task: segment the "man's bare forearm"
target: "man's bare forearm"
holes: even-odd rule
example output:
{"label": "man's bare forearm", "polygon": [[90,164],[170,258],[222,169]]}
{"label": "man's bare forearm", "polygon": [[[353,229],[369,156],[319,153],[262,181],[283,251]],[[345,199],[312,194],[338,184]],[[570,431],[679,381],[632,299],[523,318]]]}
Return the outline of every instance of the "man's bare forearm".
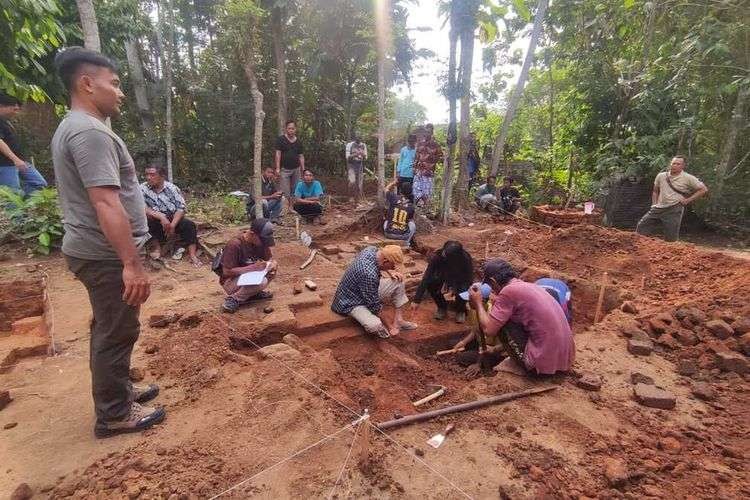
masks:
{"label": "man's bare forearm", "polygon": [[184,217],[185,213],[183,210],[179,210],[175,212],[175,213],[172,220],[172,224],[177,225],[182,218]]}
{"label": "man's bare forearm", "polygon": [[16,155],[15,155],[9,146],[2,140],[0,140],[0,153],[9,158],[14,164],[25,161]]}
{"label": "man's bare forearm", "polygon": [[658,201],[659,193],[660,192],[658,189],[654,189],[652,192],[652,205],[656,205]]}

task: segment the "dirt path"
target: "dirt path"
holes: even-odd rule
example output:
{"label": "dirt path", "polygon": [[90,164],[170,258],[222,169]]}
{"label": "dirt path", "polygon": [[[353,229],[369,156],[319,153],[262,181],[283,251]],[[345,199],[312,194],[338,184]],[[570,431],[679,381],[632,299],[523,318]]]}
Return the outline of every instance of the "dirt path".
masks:
{"label": "dirt path", "polygon": [[[264,315],[256,306],[230,316],[215,313],[222,297],[211,271],[178,264],[178,275],[165,270],[155,275],[156,288],[141,317],[176,311],[184,318],[161,329],[145,326],[133,362],[162,387],[158,402],[168,407],[167,421],[146,433],[98,441],[93,438],[86,333],[88,303],[82,287],[53,258],[48,264],[60,356],[28,359],[0,377],[1,386],[10,388],[15,400],[0,413],[0,423],[17,422],[17,426],[0,432],[0,456],[8,457],[0,474],[0,492],[9,492],[22,481],[44,496],[156,498],[211,497],[239,484],[226,497],[298,498],[341,497],[409,498],[656,497],[737,498],[750,495],[747,422],[750,415],[748,376],[721,369],[716,363],[717,352],[742,353],[741,320],[750,317],[750,268],[746,261],[683,244],[670,246],[632,234],[587,227],[548,233],[516,225],[480,224],[474,227],[449,227],[419,241],[428,250],[450,238],[462,241],[480,263],[485,253],[510,258],[529,278],[542,270],[571,280],[576,301],[576,374],[535,381],[503,373],[468,381],[453,360],[433,357],[433,351],[450,345],[466,330],[452,321],[433,322],[431,302],[415,316],[421,329],[383,343],[365,337],[347,320],[331,314],[327,308],[339,276],[351,256],[345,251],[320,257],[305,271],[297,269],[308,254],[298,243],[281,243],[275,251],[284,271],[274,286],[274,313]],[[425,409],[531,387],[554,385],[551,393],[390,431],[387,438],[371,428],[366,455],[359,432],[347,427],[366,407],[376,422],[415,412],[410,402],[428,393],[430,384],[446,384],[448,393]],[[675,410],[648,409],[633,400],[632,374],[638,372],[677,398]],[[654,353],[645,357],[628,354],[625,333],[634,327],[651,336]],[[607,290],[609,314],[601,324],[590,325],[602,271],[613,277]],[[458,430],[436,451],[424,442],[451,421]],[[602,379],[601,391],[588,392],[578,387],[577,376],[589,371]],[[721,340],[706,327],[712,318],[721,318],[737,331]],[[319,243],[358,243],[361,232],[321,235]],[[287,333],[297,333],[300,338],[264,357],[255,347],[275,344]],[[293,294],[293,286],[309,276],[318,281],[318,291]],[[678,318],[687,304],[706,316],[695,325]],[[715,392],[708,402],[693,395],[698,382]],[[687,360],[696,366],[692,376],[681,375],[676,367]],[[421,255],[410,254],[415,276],[425,267]],[[286,461],[279,462],[331,435],[322,443]],[[620,311],[623,300],[632,304],[635,314]]]}

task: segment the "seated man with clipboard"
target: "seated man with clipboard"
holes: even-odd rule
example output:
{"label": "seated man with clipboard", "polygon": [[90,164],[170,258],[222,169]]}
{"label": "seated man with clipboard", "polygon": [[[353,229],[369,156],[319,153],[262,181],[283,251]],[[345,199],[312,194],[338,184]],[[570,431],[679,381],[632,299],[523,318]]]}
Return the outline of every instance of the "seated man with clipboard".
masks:
{"label": "seated man with clipboard", "polygon": [[275,243],[273,236],[273,224],[265,218],[254,219],[249,229],[245,230],[237,237],[229,241],[221,252],[216,256],[212,265],[213,271],[220,276],[220,283],[227,295],[222,306],[223,312],[232,313],[237,311],[241,305],[251,301],[273,298],[273,293],[265,290],[275,275],[278,265],[272,258],[271,248]]}

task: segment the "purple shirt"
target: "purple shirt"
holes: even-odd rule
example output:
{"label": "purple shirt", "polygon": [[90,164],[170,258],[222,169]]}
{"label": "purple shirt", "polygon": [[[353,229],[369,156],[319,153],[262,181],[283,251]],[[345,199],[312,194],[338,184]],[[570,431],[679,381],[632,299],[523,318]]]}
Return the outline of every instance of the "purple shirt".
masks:
{"label": "purple shirt", "polygon": [[558,371],[566,371],[570,369],[575,357],[575,346],[572,333],[566,317],[559,305],[549,293],[539,286],[513,278],[496,296],[489,314],[496,321],[502,325],[511,321],[521,326],[529,334],[524,354],[524,362],[527,368],[541,374],[552,374]]}

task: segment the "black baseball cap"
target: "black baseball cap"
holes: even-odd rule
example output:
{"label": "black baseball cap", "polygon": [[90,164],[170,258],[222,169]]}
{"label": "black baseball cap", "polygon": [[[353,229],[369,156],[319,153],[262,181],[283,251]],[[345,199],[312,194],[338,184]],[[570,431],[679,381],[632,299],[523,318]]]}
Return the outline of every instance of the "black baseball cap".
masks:
{"label": "black baseball cap", "polygon": [[271,222],[264,218],[257,218],[252,222],[250,227],[251,231],[257,235],[265,246],[270,247],[275,245],[275,241],[273,235],[274,228]]}

